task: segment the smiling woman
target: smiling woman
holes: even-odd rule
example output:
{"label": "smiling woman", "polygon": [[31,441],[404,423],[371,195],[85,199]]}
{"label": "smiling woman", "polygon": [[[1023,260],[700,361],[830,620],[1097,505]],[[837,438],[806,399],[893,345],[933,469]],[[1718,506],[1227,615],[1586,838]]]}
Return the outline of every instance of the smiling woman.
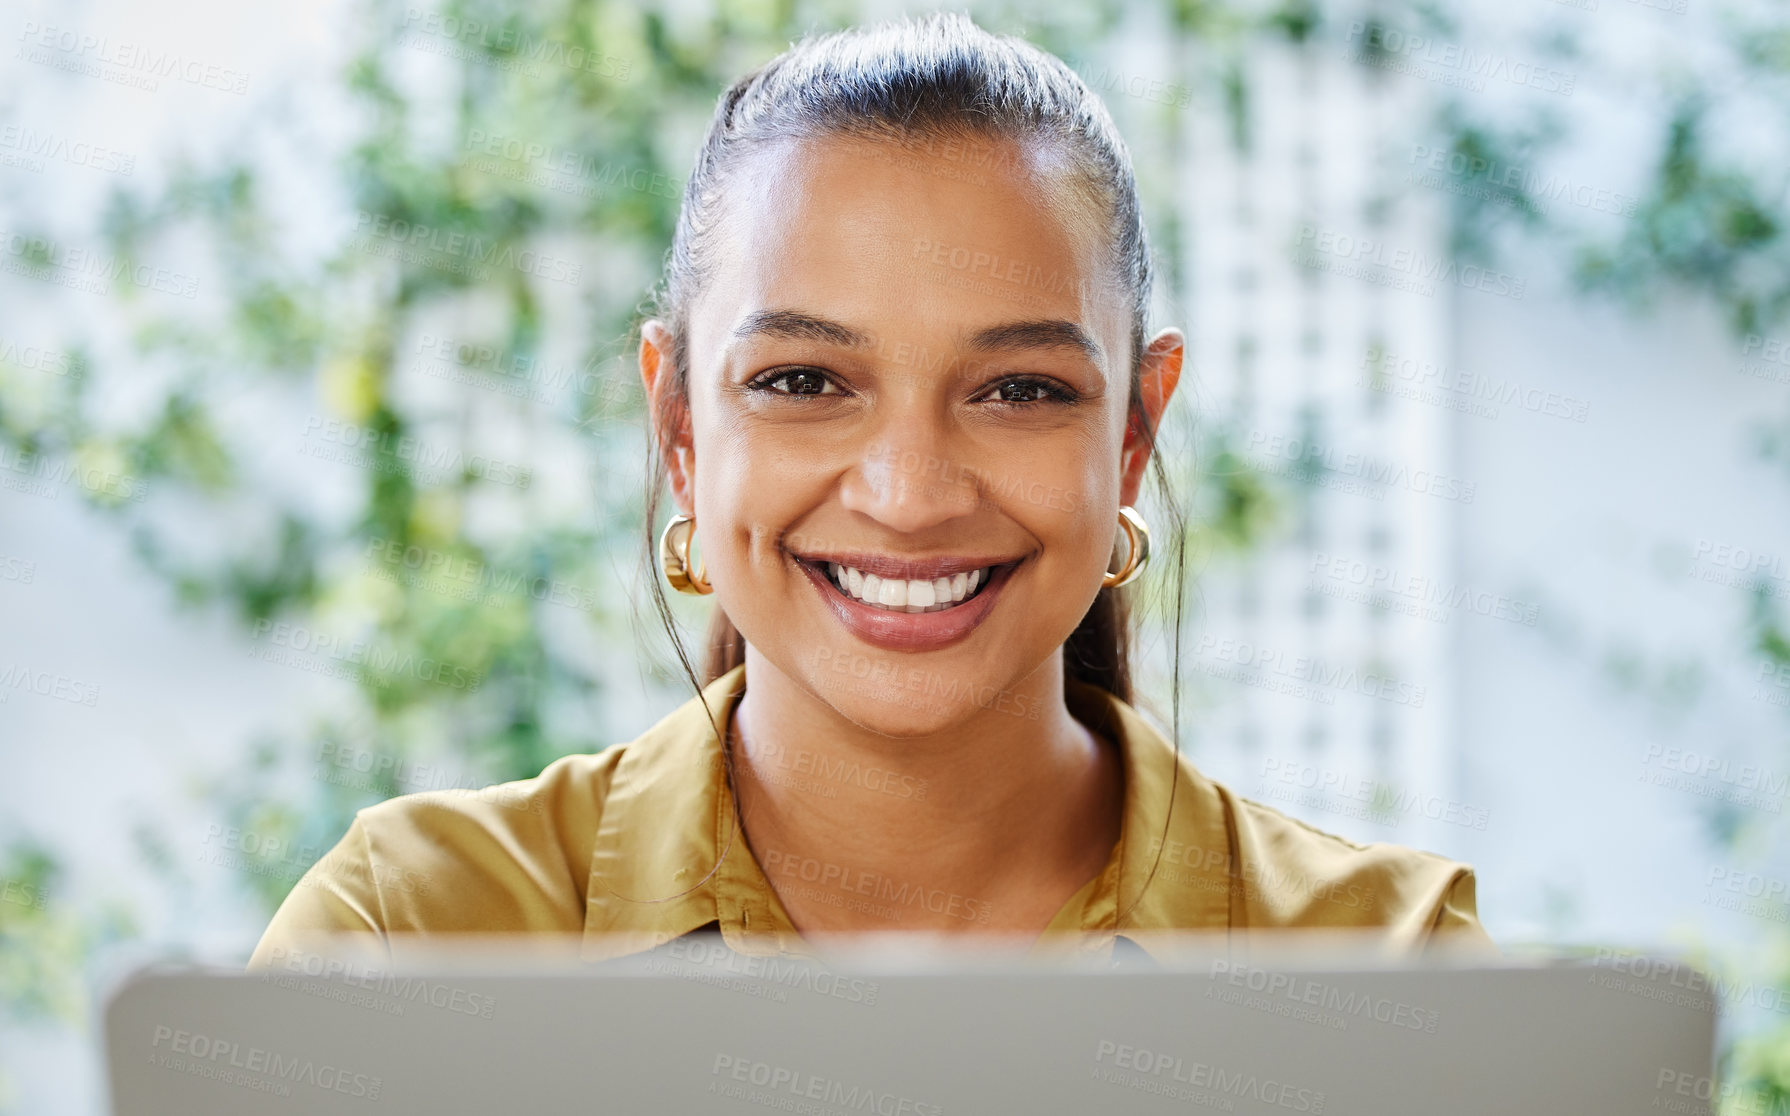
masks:
{"label": "smiling woman", "polygon": [[[587,956],[618,956],[711,928],[742,952],[804,951],[815,934],[889,929],[1002,935],[1032,943],[1110,950],[1121,933],[1361,926],[1395,949],[1426,949],[1440,938],[1483,947],[1470,868],[1429,853],[1330,837],[1208,781],[1132,708],[1126,589],[1147,567],[1150,532],[1134,507],[1183,364],[1180,332],[1146,333],[1151,263],[1128,153],[1103,105],[1063,63],[1020,41],[986,34],[961,16],[940,16],[804,40],[724,93],[686,189],[655,316],[640,326],[639,362],[654,429],[647,538],[671,587],[715,600],[702,675],[677,645],[698,696],[633,742],[568,758],[496,795],[411,794],[362,811],[341,843],[295,887],[256,952],[256,964],[287,956],[297,935],[323,929],[407,933],[534,931],[581,934]],[[1170,527],[1171,599],[1179,601],[1179,519]],[[678,509],[661,536],[652,529],[664,492]],[[659,612],[672,628],[663,585],[653,585]]]}

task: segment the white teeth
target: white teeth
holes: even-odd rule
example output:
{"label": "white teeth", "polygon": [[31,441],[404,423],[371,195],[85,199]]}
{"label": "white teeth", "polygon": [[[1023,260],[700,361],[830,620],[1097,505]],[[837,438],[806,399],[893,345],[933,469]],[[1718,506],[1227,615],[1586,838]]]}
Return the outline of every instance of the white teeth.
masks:
{"label": "white teeth", "polygon": [[835,584],[851,596],[870,605],[890,610],[914,613],[938,611],[952,607],[966,598],[986,579],[986,570],[975,570],[929,580],[908,580],[883,578],[837,562],[828,562],[827,567]]}

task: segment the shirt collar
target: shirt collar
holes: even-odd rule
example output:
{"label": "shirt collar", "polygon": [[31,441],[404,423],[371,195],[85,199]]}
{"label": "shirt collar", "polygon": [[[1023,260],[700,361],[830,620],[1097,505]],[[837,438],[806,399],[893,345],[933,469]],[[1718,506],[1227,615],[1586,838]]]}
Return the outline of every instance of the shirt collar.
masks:
{"label": "shirt collar", "polygon": [[1125,782],[1121,835],[1106,869],[1083,894],[1088,900],[1079,915],[1079,926],[1065,924],[1072,911],[1066,906],[1050,929],[1082,931],[1086,948],[1105,948],[1114,934],[1172,929],[1208,930],[1233,926],[1233,902],[1241,899],[1241,885],[1230,877],[1237,859],[1227,820],[1230,815],[1216,788],[1130,705],[1101,688],[1068,678],[1065,683],[1065,701],[1074,718],[1121,749]]}
{"label": "shirt collar", "polygon": [[[715,923],[729,947],[743,954],[810,953],[757,862],[735,820],[734,800],[723,769],[721,736],[746,685],[743,664],[728,672],[625,748],[611,779],[592,853],[581,955],[592,961],[641,952]],[[1232,902],[1241,898],[1240,884],[1228,878],[1236,861],[1223,804],[1215,788],[1130,706],[1097,687],[1069,680],[1065,700],[1076,719],[1120,748],[1125,778],[1122,832],[1105,869],[1067,902],[1047,929],[1041,948],[1110,949],[1115,934],[1131,930],[1218,928],[1232,925]]]}

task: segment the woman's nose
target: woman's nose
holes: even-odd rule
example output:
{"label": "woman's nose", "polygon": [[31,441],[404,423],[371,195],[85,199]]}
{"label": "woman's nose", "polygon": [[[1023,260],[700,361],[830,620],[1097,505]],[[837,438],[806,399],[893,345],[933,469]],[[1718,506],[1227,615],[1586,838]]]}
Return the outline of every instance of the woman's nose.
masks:
{"label": "woman's nose", "polygon": [[911,430],[903,434],[894,434],[866,443],[858,463],[845,477],[841,497],[846,509],[871,517],[893,530],[905,533],[918,533],[972,513],[981,501],[977,470],[960,458],[952,455],[944,440],[928,432]]}

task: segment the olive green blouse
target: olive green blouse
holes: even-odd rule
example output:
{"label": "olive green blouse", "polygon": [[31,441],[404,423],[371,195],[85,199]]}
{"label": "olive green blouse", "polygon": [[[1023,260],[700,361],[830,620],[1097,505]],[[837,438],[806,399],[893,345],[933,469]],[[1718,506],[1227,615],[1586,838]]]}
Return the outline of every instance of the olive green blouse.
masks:
{"label": "olive green blouse", "polygon": [[[361,810],[340,842],[303,876],[279,909],[249,962],[253,968],[290,953],[297,941],[321,933],[361,932],[408,941],[458,934],[546,933],[575,936],[590,961],[641,952],[705,927],[717,927],[728,945],[741,953],[810,952],[738,828],[718,738],[701,703],[694,698],[632,742],[555,761],[535,778],[475,790],[410,793]],[[1438,855],[1389,844],[1360,845],[1305,825],[1205,778],[1130,706],[1101,689],[1070,681],[1065,694],[1072,716],[1121,748],[1125,783],[1121,834],[1104,869],[1063,904],[1039,942],[1112,949],[1115,936],[1174,930],[1236,931],[1266,928],[1353,928],[1396,952],[1421,952],[1438,943],[1496,955],[1477,918],[1472,868]],[[885,910],[919,905],[974,921],[981,915],[975,901],[881,877],[786,859],[768,866],[781,887],[814,887]],[[703,693],[723,727],[745,687],[743,665],[716,680]]]}

